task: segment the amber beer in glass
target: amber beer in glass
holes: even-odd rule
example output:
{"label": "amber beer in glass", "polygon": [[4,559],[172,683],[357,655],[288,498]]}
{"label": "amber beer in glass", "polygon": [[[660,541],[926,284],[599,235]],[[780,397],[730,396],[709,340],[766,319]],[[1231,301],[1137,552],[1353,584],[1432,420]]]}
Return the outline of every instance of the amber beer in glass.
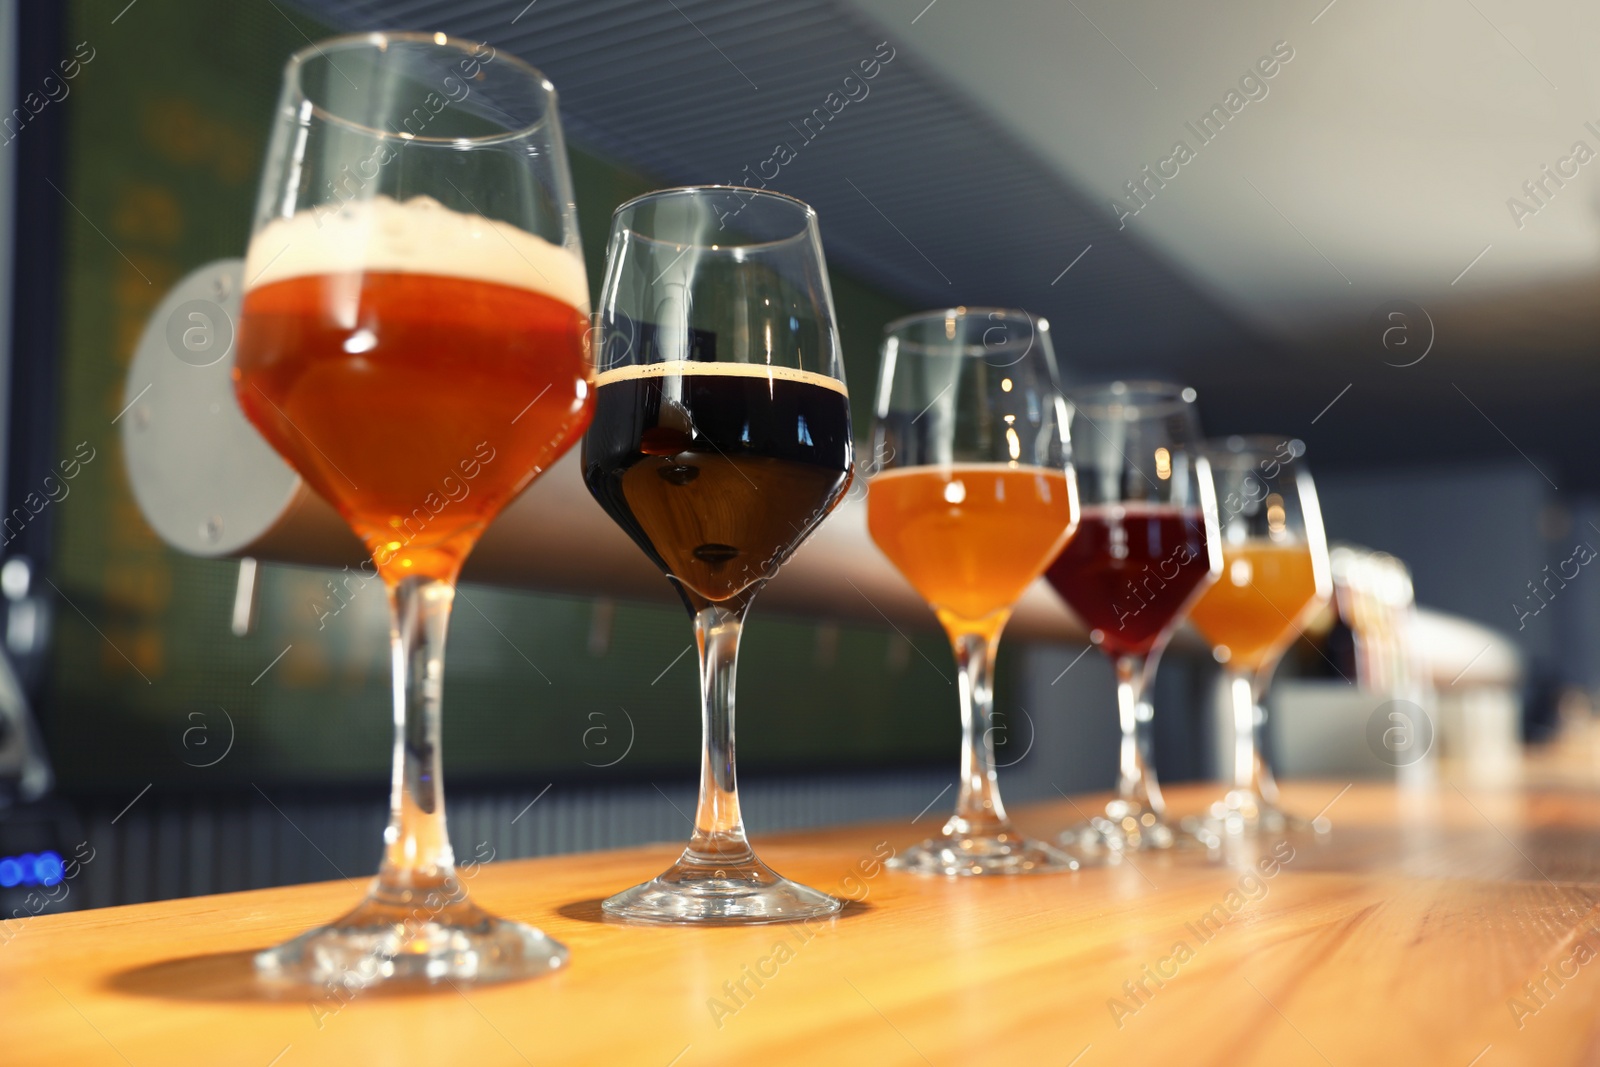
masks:
{"label": "amber beer in glass", "polygon": [[[426,201],[377,199],[316,223],[308,218],[268,225],[252,246],[250,264],[262,264],[244,296],[242,337],[236,368],[240,405],[272,444],[350,523],[388,581],[421,574],[451,583],[484,527],[515,494],[581,437],[589,404],[589,368],[584,348],[586,289],[579,260],[531,235]],[[359,249],[379,270],[348,264],[349,250]]]}
{"label": "amber beer in glass", "polygon": [[993,671],[1000,636],[1018,598],[1072,535],[1077,519],[1076,482],[1070,459],[1067,419],[1046,322],[1022,310],[957,308],[917,314],[886,327],[874,425],[874,468],[867,497],[869,530],[876,544],[936,613],[950,640],[956,661],[963,735],[957,809],[939,835],[899,854],[890,865],[927,874],[991,875],[1070,870],[1077,862],[1050,845],[1021,836],[1010,823],[1000,796],[993,741]]}
{"label": "amber beer in glass", "polygon": [[1208,442],[1205,449],[1217,486],[1223,560],[1222,576],[1196,602],[1189,617],[1224,669],[1231,708],[1232,733],[1232,789],[1211,808],[1210,826],[1217,833],[1248,833],[1311,828],[1308,822],[1281,809],[1276,783],[1264,756],[1265,695],[1280,659],[1302,630],[1332,596],[1331,568],[1317,495],[1298,439],[1268,436],[1234,437]]}
{"label": "amber beer in glass", "polygon": [[876,543],[932,607],[943,623],[998,633],[1012,605],[1039,574],[1039,560],[1047,557],[1074,523],[1072,487],[1066,471],[1030,465],[1012,468],[996,464],[953,464],[947,468],[888,468],[872,478],[869,505],[870,530]]}
{"label": "amber beer in glass", "polygon": [[237,401],[268,442],[341,514],[365,544],[391,599],[396,732],[390,818],[380,870],[362,904],[334,921],[256,956],[264,981],[350,988],[380,983],[494,981],[545,974],[566,961],[566,949],[534,928],[490,915],[474,904],[457,874],[445,819],[439,744],[444,645],[458,571],[486,525],[513,496],[579,439],[589,420],[593,401],[586,335],[588,296],[553,88],[537,71],[506,53],[439,34],[366,34],[311,45],[289,61],[247,258],[234,373]]}
{"label": "amber beer in glass", "polygon": [[1220,661],[1239,671],[1253,672],[1275,661],[1285,646],[1297,636],[1307,608],[1323,601],[1311,548],[1305,544],[1278,544],[1266,538],[1247,538],[1237,543],[1223,542],[1223,575],[1190,610],[1190,621],[1212,646]]}

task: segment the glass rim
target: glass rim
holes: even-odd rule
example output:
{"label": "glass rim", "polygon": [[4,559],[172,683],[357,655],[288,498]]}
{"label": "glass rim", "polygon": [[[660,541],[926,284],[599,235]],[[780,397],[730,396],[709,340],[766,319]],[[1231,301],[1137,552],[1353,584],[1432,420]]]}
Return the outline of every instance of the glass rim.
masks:
{"label": "glass rim", "polygon": [[552,82],[540,70],[509,51],[494,48],[495,58],[506,57],[512,65],[530,75],[547,98],[547,106],[535,121],[522,127],[474,137],[443,137],[431,135],[406,135],[370,126],[336,114],[311,99],[302,84],[301,73],[311,59],[320,58],[332,63],[325,54],[330,50],[347,51],[358,45],[374,46],[383,52],[391,41],[424,44],[440,50],[451,50],[471,58],[478,47],[495,47],[485,42],[438,33],[415,31],[370,31],[339,35],[310,43],[292,53],[285,67],[284,83],[313,114],[324,122],[384,140],[435,145],[490,145],[523,139],[547,125],[556,112],[557,92]]}
{"label": "glass rim", "polygon": [[969,305],[959,305],[950,307],[929,309],[905,315],[886,324],[883,328],[884,336],[890,336],[915,323],[932,320],[947,320],[953,317],[965,319],[981,314],[999,314],[1014,320],[1026,320],[1038,330],[1049,333],[1049,320],[1024,309],[1012,307]]}
{"label": "glass rim", "polygon": [[794,234],[769,240],[733,241],[717,244],[675,241],[642,232],[630,226],[623,226],[622,231],[648,242],[682,248],[731,249],[761,249],[775,247],[808,238],[817,233],[818,214],[810,204],[794,196],[769,190],[735,185],[699,184],[652,190],[629,199],[616,207],[612,215],[612,230],[615,238],[619,220],[624,214],[647,202],[660,201],[678,197],[702,198],[710,194],[738,194],[747,199],[794,206],[801,210],[801,224]]}

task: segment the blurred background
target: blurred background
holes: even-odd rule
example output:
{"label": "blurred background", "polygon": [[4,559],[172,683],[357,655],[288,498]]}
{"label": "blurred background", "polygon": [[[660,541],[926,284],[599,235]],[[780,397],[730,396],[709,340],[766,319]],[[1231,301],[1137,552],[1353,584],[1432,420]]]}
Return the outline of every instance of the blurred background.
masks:
{"label": "blurred background", "polygon": [[[540,67],[560,90],[592,291],[597,291],[609,214],[621,200],[664,184],[767,184],[819,210],[846,354],[858,438],[869,423],[881,325],[914,309],[961,304],[1017,305],[1049,318],[1068,384],[1122,376],[1168,376],[1195,386],[1208,433],[1271,433],[1305,441],[1332,540],[1395,556],[1410,582],[1379,634],[1342,598],[1281,669],[1275,745],[1283,769],[1336,776],[1415,774],[1450,756],[1493,769],[1524,739],[1584,721],[1600,678],[1600,582],[1585,565],[1600,543],[1600,477],[1582,457],[1599,387],[1600,11],[1548,2],[1242,2],[1221,13],[1167,2],[895,0],[363,0],[3,0],[0,25],[0,320],[5,336],[1,578],[8,677],[0,677],[0,911],[40,876],[5,860],[93,842],[95,857],[58,907],[96,906],[356,874],[375,866],[390,751],[387,622],[382,588],[333,568],[188,556],[165,545],[137,506],[124,462],[124,420],[141,418],[127,370],[154,311],[184,274],[243,252],[283,61],[311,40],[360,29],[416,29],[484,40]],[[686,619],[666,588],[547,591],[468,582],[451,631],[445,749],[457,850],[488,841],[505,857],[683,837],[699,764],[695,660]],[[743,649],[740,736],[746,814],[754,832],[881,816],[942,819],[959,743],[952,662],[933,618],[880,613],[867,596],[823,611],[757,610]],[[1012,803],[1112,786],[1117,732],[1109,670],[1066,613],[1003,646],[996,737]],[[1217,766],[1216,668],[1199,643],[1179,636],[1155,691],[1157,768],[1168,782],[1212,776]],[[1427,709],[1438,743],[1402,768],[1366,743],[1369,714],[1400,692]],[[1360,649],[1401,643],[1405,685],[1368,685]]]}

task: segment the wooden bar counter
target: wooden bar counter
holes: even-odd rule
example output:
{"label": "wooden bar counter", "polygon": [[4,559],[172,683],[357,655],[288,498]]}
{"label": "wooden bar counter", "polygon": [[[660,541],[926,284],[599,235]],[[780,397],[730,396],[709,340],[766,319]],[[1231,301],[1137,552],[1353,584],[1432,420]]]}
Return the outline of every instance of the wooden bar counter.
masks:
{"label": "wooden bar counter", "polygon": [[[1442,773],[1436,786],[1404,793],[1387,784],[1304,783],[1285,788],[1287,804],[1308,815],[1326,808],[1331,834],[1270,838],[1220,859],[1180,852],[1065,875],[944,881],[887,872],[878,859],[932,829],[937,812],[904,822],[758,840],[759,852],[781,872],[851,899],[843,917],[809,926],[697,929],[624,927],[601,921],[597,900],[659,871],[676,851],[675,845],[484,865],[470,883],[477,900],[496,912],[538,925],[571,946],[571,967],[541,980],[503,986],[446,986],[424,994],[322,992],[272,999],[253,986],[250,953],[336,915],[359,898],[361,885],[338,882],[25,919],[0,948],[0,1064],[291,1067],[308,1064],[401,1065],[585,1064],[652,1067],[748,1064],[1276,1065],[1495,1067],[1600,1063],[1600,791],[1566,777],[1537,786],[1467,786]],[[1043,834],[1098,802],[1082,798],[1023,809],[1018,821]],[[1174,810],[1198,810],[1215,787],[1173,789]]]}

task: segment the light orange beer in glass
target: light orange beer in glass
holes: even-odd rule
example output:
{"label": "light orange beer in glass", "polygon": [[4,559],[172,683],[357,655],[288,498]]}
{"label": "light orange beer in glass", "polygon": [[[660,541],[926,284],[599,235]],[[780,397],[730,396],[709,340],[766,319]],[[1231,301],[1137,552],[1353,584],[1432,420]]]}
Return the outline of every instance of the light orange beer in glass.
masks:
{"label": "light orange beer in glass", "polygon": [[1189,620],[1231,668],[1249,674],[1271,664],[1297,635],[1304,611],[1319,600],[1311,546],[1303,541],[1278,543],[1266,538],[1253,538],[1223,545],[1224,564],[1221,578],[1207,589],[1191,609]]}
{"label": "light orange beer in glass", "polygon": [[1041,573],[1065,543],[1078,518],[1075,487],[1063,469],[1001,464],[957,464],[949,466],[919,466],[886,470],[871,478],[867,518],[873,540],[949,627],[968,632],[998,631],[1016,600]]}

